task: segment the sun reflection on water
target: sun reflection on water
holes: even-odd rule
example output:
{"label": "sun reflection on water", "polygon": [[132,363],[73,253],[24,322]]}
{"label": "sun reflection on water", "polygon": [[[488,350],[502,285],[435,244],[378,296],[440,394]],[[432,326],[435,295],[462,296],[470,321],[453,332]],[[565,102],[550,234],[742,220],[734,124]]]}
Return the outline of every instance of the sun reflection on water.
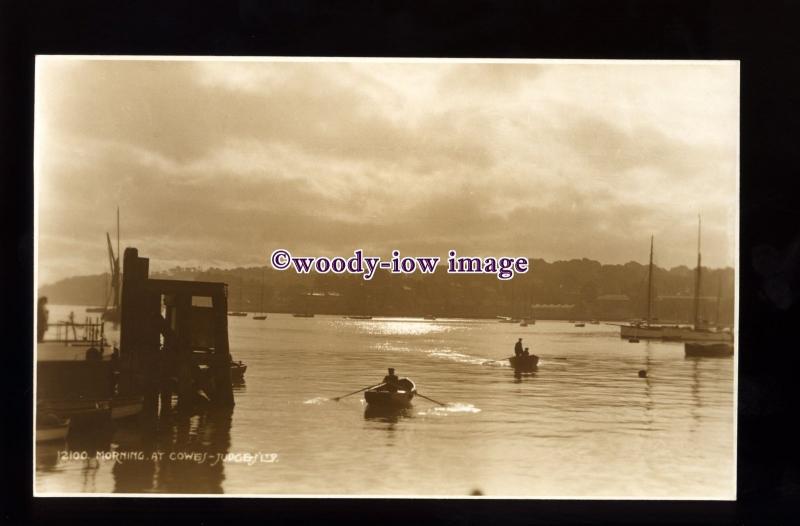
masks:
{"label": "sun reflection on water", "polygon": [[358,328],[359,332],[373,335],[396,336],[419,336],[449,332],[454,328],[434,323],[385,320],[371,320],[359,323]]}

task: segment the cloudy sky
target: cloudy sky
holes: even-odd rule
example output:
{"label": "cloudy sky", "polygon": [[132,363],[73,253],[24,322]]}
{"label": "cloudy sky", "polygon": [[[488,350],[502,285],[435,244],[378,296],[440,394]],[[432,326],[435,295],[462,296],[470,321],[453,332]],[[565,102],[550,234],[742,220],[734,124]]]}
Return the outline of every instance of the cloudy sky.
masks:
{"label": "cloudy sky", "polygon": [[92,60],[40,57],[37,63],[36,122],[39,283],[107,270],[105,231],[114,233],[116,206],[121,210],[123,246],[136,246],[156,270],[176,266],[263,266],[272,250],[285,247],[297,255],[350,255],[358,248],[385,258],[394,247],[408,255],[445,257],[450,247],[465,255],[517,255],[552,260],[585,257],[608,263],[647,260],[650,234],[656,237],[656,260],[661,266],[694,265],[698,212],[703,216],[703,261],[710,266],[733,265],[737,201],[738,111],[738,65],[734,63],[480,63],[341,61],[337,62]]}

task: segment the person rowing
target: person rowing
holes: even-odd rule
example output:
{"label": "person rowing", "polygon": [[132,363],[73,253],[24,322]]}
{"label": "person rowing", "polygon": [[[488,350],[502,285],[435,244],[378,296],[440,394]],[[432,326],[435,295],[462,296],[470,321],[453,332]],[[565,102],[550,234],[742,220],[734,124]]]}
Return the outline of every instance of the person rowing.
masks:
{"label": "person rowing", "polygon": [[395,373],[395,368],[388,368],[388,372],[389,374],[384,377],[383,381],[383,385],[380,390],[385,390],[393,392],[397,392],[399,388],[399,377]]}

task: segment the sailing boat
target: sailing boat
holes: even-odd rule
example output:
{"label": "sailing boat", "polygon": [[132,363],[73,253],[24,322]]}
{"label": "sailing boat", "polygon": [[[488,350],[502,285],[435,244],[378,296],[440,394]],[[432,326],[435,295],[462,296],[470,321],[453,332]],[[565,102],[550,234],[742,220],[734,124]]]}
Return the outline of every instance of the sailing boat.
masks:
{"label": "sailing boat", "polygon": [[[501,323],[513,323],[515,324],[520,323],[521,319],[508,316],[497,316],[498,321]],[[509,307],[509,311],[514,314],[515,306],[515,288],[512,282],[511,287],[511,298]]]}
{"label": "sailing boat", "polygon": [[698,222],[697,263],[695,279],[694,296],[694,318],[692,327],[665,327],[663,338],[671,340],[697,342],[718,342],[725,343],[734,341],[732,332],[716,330],[710,330],[701,318],[700,308],[701,272],[702,267],[701,262],[701,219],[698,215]]}
{"label": "sailing boat", "polygon": [[[246,317],[248,312],[238,311],[232,311],[227,313],[228,316],[241,317]],[[241,307],[242,303],[242,295],[243,285],[241,277],[239,283],[239,304]]]}
{"label": "sailing boat", "polygon": [[260,321],[264,320],[268,317],[264,312],[263,307],[264,285],[264,271],[262,268],[262,278],[261,283],[260,298],[259,315],[253,317],[254,320],[258,320]]}
{"label": "sailing boat", "polygon": [[303,313],[294,313],[292,317],[301,318],[312,318],[316,315],[309,311],[309,303],[310,299],[313,295],[313,289],[309,289],[305,294],[304,310],[305,309]]}
{"label": "sailing boat", "polygon": [[651,234],[650,253],[648,271],[647,306],[645,322],[635,322],[625,325],[620,325],[620,337],[628,339],[637,339],[641,338],[652,339],[658,339],[663,337],[664,326],[651,325],[652,316],[653,276],[653,252],[654,238]]}
{"label": "sailing boat", "polygon": [[103,321],[110,321],[116,324],[120,321],[121,276],[119,259],[120,253],[120,229],[119,208],[117,208],[117,252],[115,256],[110,236],[107,231],[107,240],[108,254],[111,272],[111,306],[103,312],[102,317]]}
{"label": "sailing boat", "polygon": [[[110,266],[110,291],[109,288],[109,282],[106,282],[105,289],[105,300],[103,307],[88,307],[84,310],[89,313],[100,313],[103,320],[118,323],[120,318],[120,303],[121,277],[119,259],[120,248],[119,233],[119,208],[117,208],[117,253],[115,256],[111,241],[110,235],[106,232],[107,240],[108,254]],[[109,308],[109,300],[111,300],[111,305]]]}

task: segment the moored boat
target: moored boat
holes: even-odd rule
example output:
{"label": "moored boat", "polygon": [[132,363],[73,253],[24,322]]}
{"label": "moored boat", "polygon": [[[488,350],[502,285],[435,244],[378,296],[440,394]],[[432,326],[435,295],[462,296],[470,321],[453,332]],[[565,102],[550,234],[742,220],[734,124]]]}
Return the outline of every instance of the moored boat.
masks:
{"label": "moored boat", "polygon": [[228,316],[241,317],[245,317],[248,315],[247,312],[236,311],[232,311],[227,313]]}
{"label": "moored boat", "polygon": [[347,316],[348,319],[359,320],[373,320],[372,316],[362,315],[350,315],[352,316]]}
{"label": "moored boat", "polygon": [[685,342],[684,347],[686,356],[709,357],[725,357],[732,356],[734,352],[733,344],[725,342]]}
{"label": "moored boat", "polygon": [[230,365],[231,381],[235,383],[240,383],[244,381],[244,375],[247,369],[247,365],[240,361],[232,361]]}
{"label": "moored boat", "polygon": [[397,391],[390,390],[383,386],[365,391],[364,396],[365,400],[369,405],[379,407],[395,407],[397,408],[408,407],[416,394],[416,387],[413,381],[407,378],[401,378],[397,381],[398,387]]}
{"label": "moored boat", "polygon": [[521,371],[528,371],[536,369],[538,365],[539,361],[539,357],[532,354],[528,355],[513,356],[508,358],[511,366],[516,370]]}
{"label": "moored boat", "polygon": [[59,399],[57,400],[45,400],[40,403],[40,410],[45,412],[54,414],[62,418],[70,419],[73,424],[83,424],[106,419],[111,415],[111,400],[107,399]]}
{"label": "moored boat", "polygon": [[672,341],[696,342],[717,343],[732,345],[733,339],[733,333],[729,331],[704,329],[696,329],[692,327],[682,327],[674,326],[672,327],[663,327],[662,332],[662,339]]}
{"label": "moored boat", "polygon": [[37,414],[36,437],[36,442],[45,442],[65,439],[69,431],[70,419],[66,418],[60,418],[51,412],[46,414]]}
{"label": "moored boat", "polygon": [[300,318],[313,318],[315,315],[312,313],[295,313],[294,312],[293,317]]}
{"label": "moored boat", "polygon": [[143,396],[117,396],[111,400],[111,416],[112,420],[116,420],[135,416],[141,413],[143,406]]}

